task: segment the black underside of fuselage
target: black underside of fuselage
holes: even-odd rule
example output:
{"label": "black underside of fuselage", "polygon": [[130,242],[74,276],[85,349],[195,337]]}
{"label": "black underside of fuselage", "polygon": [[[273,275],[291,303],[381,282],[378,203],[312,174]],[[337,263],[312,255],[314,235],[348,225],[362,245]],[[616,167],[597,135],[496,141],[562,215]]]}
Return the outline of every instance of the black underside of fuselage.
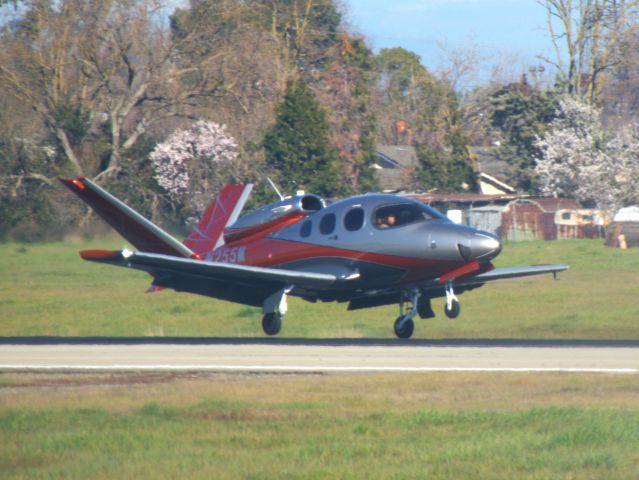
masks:
{"label": "black underside of fuselage", "polygon": [[[417,284],[414,279],[406,281],[409,270],[368,261],[338,257],[314,257],[279,265],[275,268],[336,275],[341,279],[327,288],[306,288],[295,285],[290,294],[312,302],[318,301],[329,302],[350,302],[348,310],[353,310],[395,304],[399,303],[402,291],[413,287]],[[216,280],[204,277],[166,274],[155,278],[153,284],[160,287],[173,289],[180,292],[188,292],[246,305],[261,307],[266,299],[287,286],[282,283],[272,282],[264,282],[257,284],[250,282],[244,285]],[[429,288],[422,293],[431,299],[445,296],[444,285]],[[418,283],[428,283],[434,279],[425,275]],[[475,286],[458,288],[458,293],[475,288]],[[359,278],[347,279],[352,275],[359,273]]]}

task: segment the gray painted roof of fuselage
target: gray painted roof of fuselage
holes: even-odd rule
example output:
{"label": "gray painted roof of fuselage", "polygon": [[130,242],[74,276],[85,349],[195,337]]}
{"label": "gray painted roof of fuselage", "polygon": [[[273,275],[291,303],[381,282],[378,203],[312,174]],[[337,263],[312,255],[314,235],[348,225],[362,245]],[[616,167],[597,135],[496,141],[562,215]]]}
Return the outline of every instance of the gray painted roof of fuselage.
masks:
{"label": "gray painted roof of fuselage", "polygon": [[311,215],[317,215],[331,211],[339,211],[345,208],[350,208],[358,205],[366,209],[371,208],[376,208],[382,205],[394,205],[404,203],[409,203],[418,205],[432,211],[439,218],[447,221],[447,217],[441,214],[440,212],[421,201],[408,197],[392,194],[372,193],[349,197],[333,203]]}
{"label": "gray painted roof of fuselage", "polygon": [[[348,198],[332,204],[321,210],[310,215],[303,220],[271,234],[270,238],[367,253],[376,253],[408,258],[435,259],[445,261],[459,261],[459,255],[453,235],[443,240],[436,251],[429,246],[429,235],[434,234],[443,236],[454,227],[461,228],[435,210],[419,201],[397,195],[381,194],[367,194]],[[414,222],[390,228],[380,228],[373,225],[373,213],[380,207],[403,204],[417,205],[429,212],[433,212],[433,221]],[[343,222],[349,210],[360,206],[366,213],[363,224],[355,230],[347,230]],[[321,222],[326,216],[334,214],[337,218],[333,228],[328,232],[321,233]],[[313,226],[308,234],[302,236],[301,229],[309,219]]]}

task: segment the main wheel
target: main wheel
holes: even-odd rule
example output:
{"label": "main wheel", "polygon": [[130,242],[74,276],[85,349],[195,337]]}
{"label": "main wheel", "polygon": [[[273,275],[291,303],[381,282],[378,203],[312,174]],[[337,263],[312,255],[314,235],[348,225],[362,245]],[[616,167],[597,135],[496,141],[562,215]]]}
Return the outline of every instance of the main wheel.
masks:
{"label": "main wheel", "polygon": [[270,336],[276,335],[281,331],[282,318],[280,314],[275,312],[264,314],[262,321],[262,326],[264,333]]}
{"label": "main wheel", "polygon": [[453,319],[459,316],[460,312],[461,309],[460,304],[457,300],[453,300],[450,309],[448,309],[448,305],[446,303],[445,309],[445,313],[447,317]]}
{"label": "main wheel", "polygon": [[414,323],[412,319],[407,320],[402,322],[404,317],[401,316],[396,319],[394,326],[394,330],[397,337],[402,339],[406,339],[411,337],[413,333],[414,329]]}

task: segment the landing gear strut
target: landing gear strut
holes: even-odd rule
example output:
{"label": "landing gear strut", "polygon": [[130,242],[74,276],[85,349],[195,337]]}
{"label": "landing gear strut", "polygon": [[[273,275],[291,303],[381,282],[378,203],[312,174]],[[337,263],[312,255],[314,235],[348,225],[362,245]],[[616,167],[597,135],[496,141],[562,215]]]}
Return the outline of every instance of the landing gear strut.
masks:
{"label": "landing gear strut", "polygon": [[[417,312],[419,298],[421,293],[418,289],[414,289],[408,292],[404,292],[401,297],[400,304],[400,315],[396,320],[394,324],[394,330],[397,337],[403,339],[411,338],[414,330],[414,323],[413,319]],[[412,305],[410,311],[404,314],[404,303],[407,296]]]}
{"label": "landing gear strut", "polygon": [[282,320],[287,310],[287,305],[286,296],[292,289],[294,286],[290,285],[285,288],[276,292],[265,300],[263,306],[262,328],[265,334],[271,336],[276,335],[280,332],[282,325]]}
{"label": "landing gear strut", "polygon": [[447,317],[452,319],[458,317],[461,309],[460,304],[455,294],[453,289],[452,282],[448,281],[445,286],[446,298],[445,313]]}

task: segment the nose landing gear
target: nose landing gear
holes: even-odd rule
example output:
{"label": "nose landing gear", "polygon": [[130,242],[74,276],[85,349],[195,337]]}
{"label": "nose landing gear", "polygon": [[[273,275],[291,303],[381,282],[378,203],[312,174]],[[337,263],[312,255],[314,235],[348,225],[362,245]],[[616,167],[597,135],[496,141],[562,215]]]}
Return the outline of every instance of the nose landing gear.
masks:
{"label": "nose landing gear", "polygon": [[445,286],[446,298],[445,313],[447,317],[453,319],[459,316],[461,308],[458,300],[453,290],[452,281],[448,281]]}
{"label": "nose landing gear", "polygon": [[[412,289],[411,291],[402,293],[399,308],[400,306],[400,315],[396,320],[394,324],[394,330],[397,337],[401,339],[406,339],[411,337],[414,331],[414,323],[413,319],[417,312],[419,299],[421,292],[417,289]],[[411,310],[404,314],[404,304],[406,300],[411,301]]]}

